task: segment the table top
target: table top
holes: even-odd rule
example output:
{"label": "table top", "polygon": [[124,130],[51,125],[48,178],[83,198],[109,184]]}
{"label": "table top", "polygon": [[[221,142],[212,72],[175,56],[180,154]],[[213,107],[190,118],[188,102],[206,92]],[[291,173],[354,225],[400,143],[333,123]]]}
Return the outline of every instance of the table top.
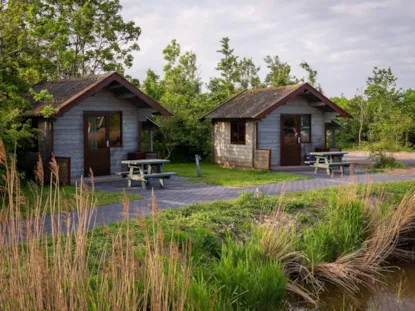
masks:
{"label": "table top", "polygon": [[308,153],[311,155],[318,156],[334,156],[345,155],[349,153],[347,152],[335,151],[332,151],[328,152],[312,152]]}
{"label": "table top", "polygon": [[126,160],[122,161],[122,164],[134,165],[138,165],[161,164],[170,163],[170,160],[162,159],[146,159],[142,160]]}

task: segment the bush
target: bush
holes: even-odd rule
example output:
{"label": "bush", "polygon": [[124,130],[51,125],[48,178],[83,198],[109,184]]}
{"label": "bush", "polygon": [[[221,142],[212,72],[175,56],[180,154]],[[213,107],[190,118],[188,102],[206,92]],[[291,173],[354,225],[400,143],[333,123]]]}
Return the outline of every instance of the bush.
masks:
{"label": "bush", "polygon": [[374,168],[380,169],[385,168],[391,169],[394,168],[403,168],[406,166],[402,163],[397,161],[392,155],[393,154],[389,154],[383,149],[372,148],[369,158],[370,160],[374,162]]}

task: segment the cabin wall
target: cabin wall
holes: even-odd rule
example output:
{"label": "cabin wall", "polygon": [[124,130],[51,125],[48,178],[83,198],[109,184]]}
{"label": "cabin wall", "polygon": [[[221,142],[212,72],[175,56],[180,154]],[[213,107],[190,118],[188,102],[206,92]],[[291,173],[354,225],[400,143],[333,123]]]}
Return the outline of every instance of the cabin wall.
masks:
{"label": "cabin wall", "polygon": [[303,143],[301,150],[303,160],[305,155],[305,154],[312,151],[317,147],[324,147],[325,141],[325,114],[317,108],[309,106],[307,101],[299,97],[298,97],[279,107],[266,117],[258,122],[258,149],[271,149],[271,166],[280,166],[280,122],[281,114],[311,114],[311,143]]}
{"label": "cabin wall", "polygon": [[239,167],[246,167],[251,168],[253,167],[254,147],[256,143],[255,138],[255,132],[256,130],[254,121],[246,121],[246,129],[245,144],[231,144],[231,129],[229,121],[216,121],[213,125],[213,135],[214,139],[213,146],[213,162],[218,164],[225,165],[223,164]]}
{"label": "cabin wall", "polygon": [[84,174],[84,140],[83,115],[84,111],[122,111],[122,123],[123,147],[118,147],[110,148],[111,174],[122,170],[121,160],[126,160],[128,152],[134,152],[138,151],[139,130],[138,121],[144,121],[146,117],[151,115],[151,109],[140,109],[127,100],[121,100],[114,97],[113,93],[107,90],[102,90],[81,102],[55,121],[54,126],[54,155],[58,157],[71,157],[71,178],[77,178]]}

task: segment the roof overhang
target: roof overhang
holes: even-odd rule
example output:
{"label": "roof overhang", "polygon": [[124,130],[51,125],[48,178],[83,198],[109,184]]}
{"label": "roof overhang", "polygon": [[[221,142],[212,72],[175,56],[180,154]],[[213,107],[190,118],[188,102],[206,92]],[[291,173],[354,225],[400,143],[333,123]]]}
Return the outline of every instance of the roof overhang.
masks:
{"label": "roof overhang", "polygon": [[[96,82],[75,95],[60,105],[59,109],[55,117],[61,117],[67,112],[75,106],[104,88],[107,88],[113,92],[118,99],[127,99],[131,101],[137,100],[145,104],[148,108],[153,108],[157,114],[165,116],[172,116],[172,114],[158,103],[146,95],[118,73],[114,72],[108,76]],[[124,91],[118,95],[117,88],[111,88],[110,86],[118,85],[121,86],[118,90]]]}
{"label": "roof overhang", "polygon": [[319,101],[331,110],[328,111],[337,112],[341,116],[345,118],[352,118],[352,116],[334,103],[319,91],[312,86],[308,83],[304,83],[297,88],[292,91],[267,108],[255,115],[253,119],[262,119],[264,118],[273,111],[279,107],[286,104],[291,100],[298,96],[306,96],[310,97],[313,96],[316,100],[316,102]]}

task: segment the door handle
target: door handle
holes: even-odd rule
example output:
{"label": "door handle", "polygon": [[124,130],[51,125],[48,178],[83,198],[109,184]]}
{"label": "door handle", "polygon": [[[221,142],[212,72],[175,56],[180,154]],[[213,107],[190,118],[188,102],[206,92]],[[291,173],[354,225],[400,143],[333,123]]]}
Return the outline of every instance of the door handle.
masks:
{"label": "door handle", "polygon": [[301,143],[301,139],[300,135],[297,139],[299,145]]}
{"label": "door handle", "polygon": [[109,145],[109,140],[106,140],[106,145],[108,149],[109,147],[110,143]]}

